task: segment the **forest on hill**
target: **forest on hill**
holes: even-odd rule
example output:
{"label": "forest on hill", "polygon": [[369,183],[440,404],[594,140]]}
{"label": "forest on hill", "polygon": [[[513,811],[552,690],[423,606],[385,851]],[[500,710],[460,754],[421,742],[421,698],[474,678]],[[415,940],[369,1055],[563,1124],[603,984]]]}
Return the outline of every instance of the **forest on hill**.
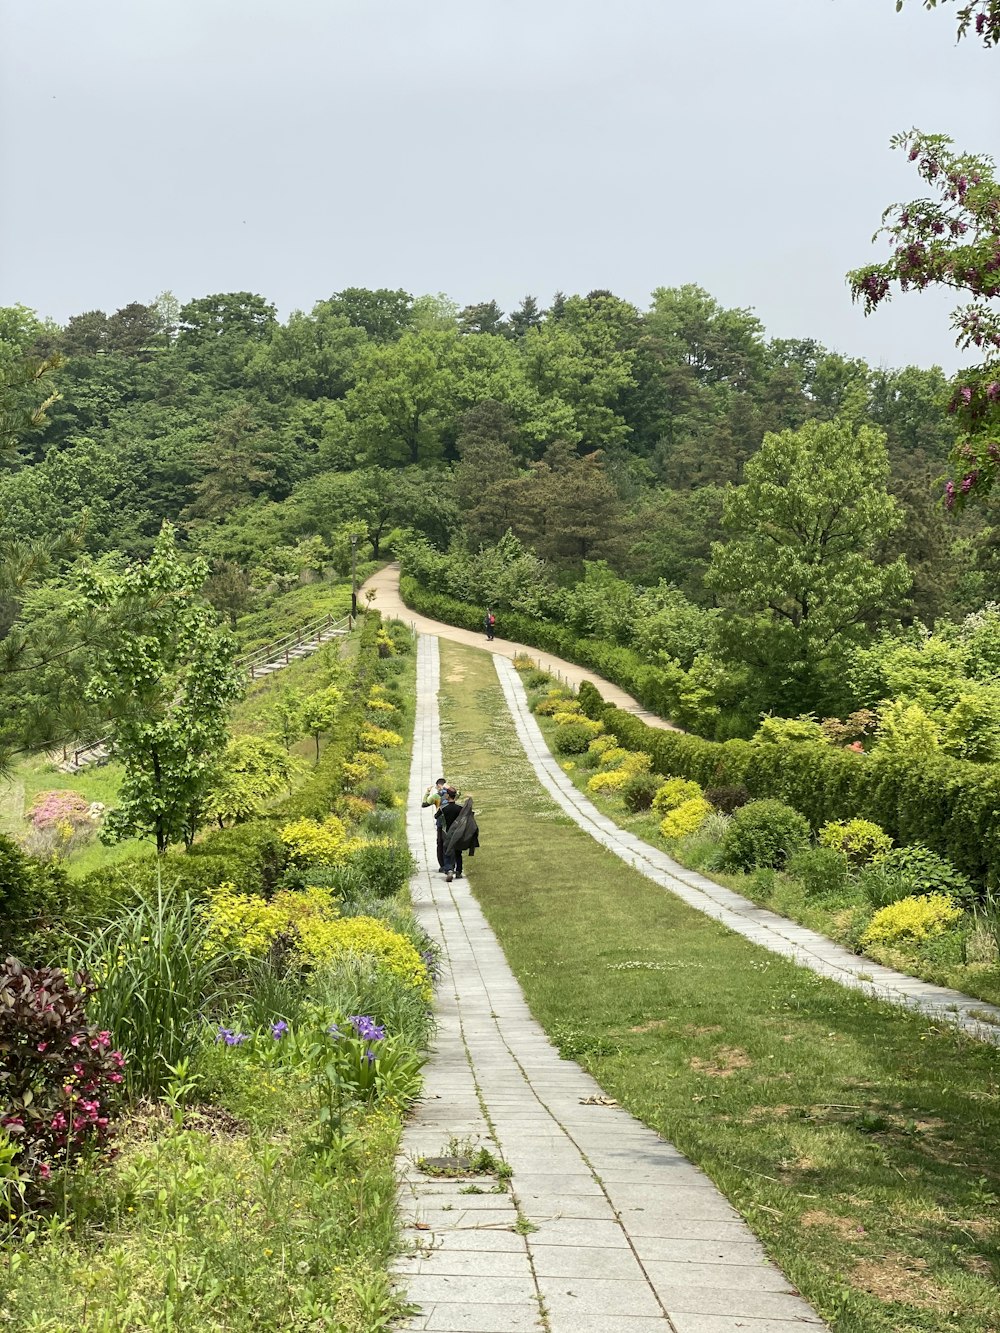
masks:
{"label": "forest on hill", "polygon": [[348,566],[352,536],[363,558],[399,556],[426,593],[553,623],[631,652],[674,682],[666,698],[683,725],[711,736],[751,734],[763,712],[846,716],[898,695],[921,709],[928,734],[964,754],[952,714],[961,697],[976,718],[978,758],[994,750],[977,732],[1000,732],[987,639],[996,637],[988,607],[1000,594],[996,507],[990,499],[954,515],[941,506],[942,478],[955,437],[947,379],[939,367],[876,368],[805,339],[771,339],[751,310],[725,309],[700,287],[656,288],[645,311],[607,291],[554,297],[546,310],[531,295],[506,315],[493,300],[460,309],[445,297],[349,288],[281,321],[265,297],[245,292],[210,295],[181,305],[169,294],[113,312],[83,311],[61,327],[20,306],[0,311],[0,357],[9,387],[0,493],[6,742],[14,747],[81,736],[100,722],[74,686],[86,674],[87,636],[66,631],[82,570],[113,569],[149,556],[164,520],[174,525],[180,552],[209,562],[206,596],[232,625],[277,589]]}

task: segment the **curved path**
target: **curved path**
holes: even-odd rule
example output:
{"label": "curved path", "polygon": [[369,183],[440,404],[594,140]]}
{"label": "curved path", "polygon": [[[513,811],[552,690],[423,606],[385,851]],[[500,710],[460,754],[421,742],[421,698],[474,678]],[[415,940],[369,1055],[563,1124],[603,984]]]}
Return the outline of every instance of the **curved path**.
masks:
{"label": "curved path", "polygon": [[[606,701],[637,716],[650,726],[662,729],[679,730],[673,724],[650,712],[633,697],[615,684],[585,668],[527,645],[497,637],[487,650],[510,659],[519,654],[527,654],[552,675],[576,688],[585,680],[597,686]],[[374,590],[374,606],[385,615],[397,618],[411,625],[417,633],[437,635],[471,647],[486,649],[487,641],[484,634],[445,624],[424,616],[406,606],[401,598],[399,588],[400,568],[397,562],[381,568],[362,585],[361,594]]]}
{"label": "curved path", "polygon": [[[528,1010],[524,997],[465,879],[449,884],[436,872],[433,822],[420,805],[425,782],[443,768],[437,702],[439,663],[437,639],[421,634],[418,643],[417,705],[407,818],[409,845],[419,867],[410,887],[418,917],[442,947],[443,978],[438,989],[437,1032],[424,1095],[405,1133],[401,1212],[414,1248],[395,1263],[399,1281],[420,1312],[405,1326],[440,1333],[731,1333],[821,1333],[825,1326],[767,1258],[751,1232],[709,1179],[671,1146],[600,1093],[599,1085],[574,1062],[562,1060]],[[513,1168],[509,1188],[493,1190],[495,1178],[423,1173],[420,1159],[472,1151],[483,1145]]]}

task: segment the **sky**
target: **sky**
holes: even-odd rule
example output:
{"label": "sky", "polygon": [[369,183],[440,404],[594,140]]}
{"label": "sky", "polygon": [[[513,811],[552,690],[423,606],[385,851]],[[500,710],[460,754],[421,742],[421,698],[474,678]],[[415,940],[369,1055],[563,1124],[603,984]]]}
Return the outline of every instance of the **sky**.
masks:
{"label": "sky", "polygon": [[913,0],[898,15],[891,0],[341,0],[0,0],[0,306],[21,303],[58,320],[172,291],[182,300],[213,292],[250,289],[274,301],[283,317],[350,285],[445,293],[462,305],[494,298],[508,311],[524,296],[607,288],[645,308],[654,287],[697,283],[724,305],[753,308],[771,337],[815,337],[830,348],[885,365],[961,365],[947,317],[956,300],[945,293],[909,294],[866,319],[849,296],[844,272],[886,254],[870,241],[885,205],[924,192],[904,154],[889,149],[890,135],[913,126],[951,135],[961,149],[1000,157],[1000,52],[955,39],[955,4],[929,11]]}

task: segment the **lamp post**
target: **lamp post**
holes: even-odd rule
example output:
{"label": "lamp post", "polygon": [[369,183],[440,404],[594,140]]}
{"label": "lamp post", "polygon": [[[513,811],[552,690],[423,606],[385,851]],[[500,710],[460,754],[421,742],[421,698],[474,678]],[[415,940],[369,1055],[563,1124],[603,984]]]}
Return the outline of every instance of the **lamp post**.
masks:
{"label": "lamp post", "polygon": [[357,533],[351,533],[351,539],[352,559],[351,563],[352,569],[352,613],[352,620],[357,618],[357,595],[356,572],[356,558],[358,535]]}

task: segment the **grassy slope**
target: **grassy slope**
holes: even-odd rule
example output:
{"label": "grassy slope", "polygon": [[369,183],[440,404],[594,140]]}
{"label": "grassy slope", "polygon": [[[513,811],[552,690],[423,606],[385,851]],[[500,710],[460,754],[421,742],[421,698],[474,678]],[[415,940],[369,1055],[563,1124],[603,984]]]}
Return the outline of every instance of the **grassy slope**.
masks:
{"label": "grassy slope", "polygon": [[473,862],[472,883],[536,1014],[563,1049],[590,1069],[611,1094],[705,1168],[749,1221],[779,1264],[840,1333],[982,1333],[1000,1327],[1000,1250],[995,1221],[1000,1172],[993,1148],[1000,1125],[997,1097],[1000,1055],[807,973],[731,934],[630,870],[573,824],[545,794],[519,746],[487,655],[444,642],[442,704],[446,767],[477,800],[484,846]]}

